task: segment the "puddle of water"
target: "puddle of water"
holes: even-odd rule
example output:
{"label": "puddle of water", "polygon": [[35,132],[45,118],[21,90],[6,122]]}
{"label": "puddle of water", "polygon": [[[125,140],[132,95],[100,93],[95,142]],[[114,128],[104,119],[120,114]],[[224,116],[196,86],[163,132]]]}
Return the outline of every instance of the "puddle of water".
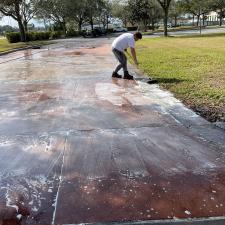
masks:
{"label": "puddle of water", "polygon": [[45,101],[50,99],[50,97],[45,94],[42,94],[39,98],[38,100],[41,101]]}

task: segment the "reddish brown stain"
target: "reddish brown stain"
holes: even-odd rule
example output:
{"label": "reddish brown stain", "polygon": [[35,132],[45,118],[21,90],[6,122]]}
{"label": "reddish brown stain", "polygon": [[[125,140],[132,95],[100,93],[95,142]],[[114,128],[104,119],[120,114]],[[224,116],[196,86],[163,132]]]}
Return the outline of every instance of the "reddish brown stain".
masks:
{"label": "reddish brown stain", "polygon": [[[15,208],[11,207],[6,207],[0,206],[0,224],[3,225],[21,225],[23,220],[26,220],[29,215],[30,215],[30,211],[28,207],[27,208],[24,204],[18,203],[16,204],[15,204],[18,208],[18,212]],[[22,216],[20,217],[22,218],[17,218],[18,215]]]}
{"label": "reddish brown stain", "polygon": [[42,94],[39,98],[38,100],[41,101],[45,101],[50,99],[50,97],[48,95],[44,94]]}
{"label": "reddish brown stain", "polygon": [[[220,184],[225,180],[217,180],[217,176],[214,174],[209,175],[207,179],[203,176],[188,174],[183,174],[167,178],[158,176],[145,179],[136,179],[132,180],[121,177],[111,179],[110,177],[100,181],[96,180],[90,181],[80,179],[71,181],[72,184],[64,184],[59,206],[57,213],[58,222],[70,222],[79,223],[82,221],[87,223],[94,222],[128,221],[147,220],[153,220],[173,218],[186,218],[215,216],[219,216],[225,214],[225,186]],[[63,217],[63,208],[67,208],[68,218]],[[188,215],[184,212],[188,211],[192,214]],[[218,192],[216,194],[211,191],[213,190]],[[69,198],[71,202],[68,204]]]}
{"label": "reddish brown stain", "polygon": [[65,55],[70,56],[79,56],[83,54],[81,51],[76,51],[78,52],[65,52]]}

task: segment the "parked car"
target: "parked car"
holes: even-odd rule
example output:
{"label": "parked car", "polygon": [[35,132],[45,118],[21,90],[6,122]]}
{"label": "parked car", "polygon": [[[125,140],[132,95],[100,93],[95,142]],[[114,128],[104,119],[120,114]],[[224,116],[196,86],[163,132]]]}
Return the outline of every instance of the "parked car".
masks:
{"label": "parked car", "polygon": [[[163,23],[159,23],[158,25],[159,29],[163,29],[164,28],[164,24]],[[173,27],[172,23],[167,23],[167,28],[172,28]]]}
{"label": "parked car", "polygon": [[127,28],[121,27],[115,27],[113,30],[113,32],[127,32]]}
{"label": "parked car", "polygon": [[101,27],[96,27],[92,30],[84,30],[82,33],[83,37],[97,37],[102,36],[107,34],[107,33],[106,29],[105,29]]}

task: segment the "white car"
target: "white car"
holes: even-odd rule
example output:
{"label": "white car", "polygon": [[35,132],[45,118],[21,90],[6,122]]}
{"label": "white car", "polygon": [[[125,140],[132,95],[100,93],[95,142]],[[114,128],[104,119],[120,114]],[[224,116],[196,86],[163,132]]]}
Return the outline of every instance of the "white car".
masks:
{"label": "white car", "polygon": [[113,30],[113,32],[127,32],[127,28],[121,27],[115,27]]}

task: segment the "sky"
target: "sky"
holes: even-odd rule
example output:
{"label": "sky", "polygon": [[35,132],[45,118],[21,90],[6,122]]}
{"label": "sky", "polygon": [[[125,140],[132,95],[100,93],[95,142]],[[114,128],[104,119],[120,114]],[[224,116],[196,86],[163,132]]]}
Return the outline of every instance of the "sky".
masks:
{"label": "sky", "polygon": [[[13,27],[18,27],[17,20],[16,22],[13,18],[9,17],[3,17],[0,21],[0,25],[9,25]],[[32,20],[28,23],[32,23],[37,27],[43,26],[43,24],[35,20]]]}

